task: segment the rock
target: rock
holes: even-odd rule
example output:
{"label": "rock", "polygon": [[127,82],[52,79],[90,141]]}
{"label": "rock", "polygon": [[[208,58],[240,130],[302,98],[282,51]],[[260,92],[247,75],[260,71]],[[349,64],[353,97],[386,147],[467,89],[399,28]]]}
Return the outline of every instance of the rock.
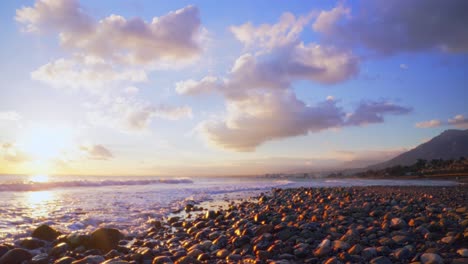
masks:
{"label": "rock", "polygon": [[62,258],[61,258],[55,261],[54,264],[71,264],[74,260],[75,262],[75,259],[71,257],[67,256]]}
{"label": "rock", "polygon": [[122,260],[118,259],[110,259],[108,260],[107,260],[101,263],[102,264],[129,264],[129,262],[127,261]]}
{"label": "rock", "polygon": [[224,259],[225,258],[229,255],[230,252],[226,249],[222,249],[218,251],[217,250],[216,257]]}
{"label": "rock", "polygon": [[442,244],[443,243],[448,244],[453,244],[456,240],[457,239],[453,236],[448,236],[441,239]]}
{"label": "rock", "polygon": [[327,239],[324,239],[318,246],[314,252],[314,256],[318,257],[322,257],[327,256],[330,252],[332,248],[331,245],[331,241]]}
{"label": "rock", "polygon": [[323,263],[326,264],[342,264],[342,262],[340,262],[336,257],[332,257],[328,259]]}
{"label": "rock", "polygon": [[99,264],[105,261],[104,257],[103,256],[95,255],[91,255],[89,256],[88,256],[79,260],[76,260],[71,263],[73,264]]}
{"label": "rock", "polygon": [[409,259],[411,256],[411,252],[405,247],[401,248],[399,248],[394,251],[393,254],[396,259],[400,261],[407,259]]}
{"label": "rock", "polygon": [[403,219],[399,218],[392,218],[390,223],[390,227],[394,229],[403,229],[407,227],[407,224]]}
{"label": "rock", "polygon": [[111,228],[100,228],[91,233],[91,234],[89,242],[91,248],[98,249],[105,253],[113,249],[116,249],[120,240],[123,236],[120,232],[119,230]]}
{"label": "rock", "polygon": [[348,250],[350,247],[350,245],[346,242],[339,240],[334,240],[332,244],[335,251],[341,250],[344,251]]}
{"label": "rock", "polygon": [[205,215],[205,219],[215,219],[217,216],[216,212],[212,210],[208,210],[210,211],[207,211]]}
{"label": "rock", "polygon": [[376,257],[378,253],[377,252],[376,248],[372,247],[369,247],[362,250],[361,255],[365,260],[370,260]]}
{"label": "rock", "polygon": [[232,254],[228,256],[227,256],[226,260],[230,263],[236,263],[242,259],[242,256],[238,254]]}
{"label": "rock", "polygon": [[451,263],[452,264],[467,264],[468,262],[468,260],[465,258],[455,258],[457,259],[453,259]]}
{"label": "rock", "polygon": [[442,258],[437,254],[433,253],[425,253],[420,256],[420,258],[421,264],[442,264],[444,263]]}
{"label": "rock", "polygon": [[381,256],[379,257],[373,258],[370,262],[370,264],[392,264],[392,261],[391,261],[387,258],[383,256]]}
{"label": "rock", "polygon": [[355,245],[351,247],[348,251],[348,254],[352,255],[356,255],[360,253],[363,249],[363,247],[359,244],[355,244]]}
{"label": "rock", "polygon": [[45,242],[42,240],[36,238],[30,237],[19,241],[19,245],[24,248],[32,250],[33,249],[39,248],[45,246]]}
{"label": "rock", "polygon": [[49,262],[49,258],[48,254],[44,253],[34,256],[31,260],[31,264],[48,264]]}
{"label": "rock", "polygon": [[411,240],[411,238],[407,236],[403,235],[395,235],[397,236],[393,236],[391,240],[397,244],[399,245],[403,245],[409,241]]}
{"label": "rock", "polygon": [[178,264],[195,264],[200,263],[199,261],[193,258],[186,256],[181,258],[174,263]]}
{"label": "rock", "polygon": [[153,259],[152,264],[169,264],[174,262],[167,256],[158,256]]}
{"label": "rock", "polygon": [[15,249],[9,250],[8,252],[3,255],[0,259],[0,264],[20,264],[24,261],[29,261],[32,257],[31,253],[30,253],[26,250],[18,248]]}
{"label": "rock", "polygon": [[468,258],[468,249],[464,248],[457,250],[457,253],[461,256],[465,258]]}
{"label": "rock", "polygon": [[55,257],[59,257],[65,254],[69,248],[68,244],[67,244],[63,242],[61,243],[60,243],[55,246],[50,250],[49,255]]}
{"label": "rock", "polygon": [[0,246],[0,258],[10,250],[7,246],[1,245]]}
{"label": "rock", "polygon": [[61,233],[59,232],[47,225],[41,225],[34,230],[31,236],[35,238],[36,238],[47,241],[52,241],[56,239]]}

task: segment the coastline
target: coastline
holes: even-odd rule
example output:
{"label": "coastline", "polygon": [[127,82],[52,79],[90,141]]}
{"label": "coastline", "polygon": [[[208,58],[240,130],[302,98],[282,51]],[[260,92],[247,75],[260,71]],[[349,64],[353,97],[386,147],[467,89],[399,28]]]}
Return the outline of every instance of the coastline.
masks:
{"label": "coastline", "polygon": [[[466,263],[468,255],[468,208],[468,185],[440,186],[388,186],[273,189],[269,192],[260,194],[255,198],[249,199],[221,194],[218,199],[198,204],[188,204],[188,212],[182,211],[163,219],[153,219],[151,228],[142,234],[134,237],[124,237],[118,229],[100,228],[89,234],[59,234],[51,228],[43,228],[42,232],[34,231],[31,237],[0,246],[0,263],[18,263],[11,260],[28,260],[32,263],[162,263],[348,263],[362,263]],[[200,211],[197,206],[206,209]]]}

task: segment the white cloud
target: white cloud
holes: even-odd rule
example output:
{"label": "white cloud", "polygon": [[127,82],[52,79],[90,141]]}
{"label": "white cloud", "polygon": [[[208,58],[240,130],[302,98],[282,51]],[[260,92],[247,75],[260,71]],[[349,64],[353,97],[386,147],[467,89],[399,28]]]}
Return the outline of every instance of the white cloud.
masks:
{"label": "white cloud", "polygon": [[106,126],[127,132],[139,132],[147,130],[151,123],[152,119],[156,117],[171,120],[177,120],[185,118],[190,118],[192,115],[191,107],[185,106],[176,107],[178,106],[161,105],[155,106],[145,101],[144,101],[128,95],[124,97],[120,96],[112,97],[102,100],[96,104],[88,104],[87,118],[92,124],[100,126]]}
{"label": "white cloud", "polygon": [[18,113],[14,111],[0,111],[0,121],[19,121],[21,119],[21,115]]}
{"label": "white cloud", "polygon": [[52,86],[59,88],[66,88],[77,89],[81,88],[90,91],[101,89],[113,83],[120,82],[143,82],[147,81],[147,76],[145,71],[140,69],[121,68],[107,63],[102,60],[89,57],[84,58],[80,57],[75,57],[72,59],[59,59],[44,65],[31,73],[32,79],[44,82]]}
{"label": "white cloud", "polygon": [[342,19],[347,17],[348,19],[350,16],[351,10],[340,3],[339,5],[332,9],[328,11],[325,10],[320,12],[312,26],[313,30],[317,32],[327,32],[334,29],[332,28]]}
{"label": "white cloud", "polygon": [[303,29],[310,21],[314,15],[313,13],[296,18],[293,14],[287,12],[282,15],[277,23],[272,25],[268,24],[263,24],[256,27],[249,22],[239,26],[231,26],[230,29],[234,36],[248,48],[260,48],[264,50],[270,50],[290,45],[298,40],[299,36]]}
{"label": "white cloud", "polygon": [[315,106],[308,106],[296,98],[294,94],[289,90],[273,90],[268,92],[251,93],[246,97],[240,100],[232,100],[227,102],[227,114],[224,118],[204,121],[199,125],[198,130],[210,143],[221,147],[238,151],[252,151],[259,145],[266,141],[282,138],[307,134],[309,132],[315,132],[342,125],[343,112],[332,101],[327,101],[320,103]]}
{"label": "white cloud", "polygon": [[2,156],[5,161],[12,163],[21,163],[26,162],[31,160],[31,157],[13,143],[1,143],[0,146],[0,156]]}
{"label": "white cloud", "polygon": [[415,124],[415,127],[420,128],[427,128],[438,127],[442,125],[442,122],[440,120],[434,119],[432,120],[419,122]]}
{"label": "white cloud", "polygon": [[84,152],[89,159],[98,160],[107,160],[113,158],[113,155],[109,149],[101,145],[97,144],[98,145],[84,145],[80,146],[80,150]]}
{"label": "white cloud", "polygon": [[400,68],[403,70],[407,70],[409,68],[407,64],[400,64]]}
{"label": "white cloud", "polygon": [[92,17],[85,13],[84,8],[80,6],[79,2],[74,0],[37,0],[33,7],[24,7],[16,11],[16,20],[24,25],[26,31],[33,32],[47,32],[58,33],[61,45],[66,48],[84,55],[97,57],[119,63],[134,65],[145,65],[159,61],[176,60],[184,61],[198,55],[202,51],[199,43],[202,32],[198,9],[192,5],[169,13],[160,17],[154,17],[149,23],[138,17],[130,19],[117,15],[111,15],[99,21],[95,21]]}
{"label": "white cloud", "polygon": [[[329,46],[320,45],[313,43],[305,44],[298,39],[304,27],[308,24],[312,16],[296,18],[288,13],[283,15],[279,22],[273,25],[265,24],[255,27],[250,23],[230,28],[235,35],[247,48],[256,50],[255,54],[249,53],[241,55],[234,63],[231,70],[225,78],[208,76],[199,81],[190,80],[176,83],[176,91],[181,94],[195,95],[212,92],[219,92],[226,99],[226,114],[215,119],[205,120],[198,125],[197,130],[210,144],[237,151],[251,151],[264,142],[346,126],[384,122],[384,114],[407,114],[410,109],[386,102],[363,102],[348,118],[342,109],[336,105],[336,100],[332,97],[315,105],[308,105],[296,97],[292,88],[294,81],[305,80],[323,84],[330,84],[342,82],[351,78],[358,73],[359,59],[349,51]],[[323,23],[326,18],[321,17]]]}
{"label": "white cloud", "polygon": [[207,76],[197,82],[191,79],[190,80],[182,81],[176,83],[176,89],[177,93],[182,94],[189,95],[193,95],[212,92],[216,90],[219,86],[219,83],[217,78],[212,76]]}
{"label": "white cloud", "polygon": [[459,114],[448,120],[448,124],[453,125],[460,128],[468,128],[468,119],[463,116],[464,115]]}

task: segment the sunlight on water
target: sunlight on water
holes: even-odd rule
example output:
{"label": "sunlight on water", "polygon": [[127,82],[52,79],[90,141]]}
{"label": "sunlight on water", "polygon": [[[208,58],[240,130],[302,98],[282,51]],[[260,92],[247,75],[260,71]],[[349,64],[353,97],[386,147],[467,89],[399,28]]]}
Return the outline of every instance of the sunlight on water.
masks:
{"label": "sunlight on water", "polygon": [[45,217],[49,214],[50,207],[49,203],[55,198],[55,193],[52,191],[38,191],[34,192],[29,192],[26,197],[26,201],[28,206],[31,210],[31,217]]}
{"label": "sunlight on water", "polygon": [[29,180],[32,182],[42,183],[50,181],[49,180],[49,176],[44,174],[38,174],[40,175],[36,175],[30,176]]}

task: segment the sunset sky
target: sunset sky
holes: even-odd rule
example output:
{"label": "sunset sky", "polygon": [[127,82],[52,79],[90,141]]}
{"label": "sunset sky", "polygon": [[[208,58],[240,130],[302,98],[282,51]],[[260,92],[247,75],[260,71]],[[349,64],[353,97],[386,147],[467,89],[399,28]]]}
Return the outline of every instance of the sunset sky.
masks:
{"label": "sunset sky", "polygon": [[35,1],[1,1],[0,9],[0,174],[160,175],[167,176],[213,175],[240,175],[288,171],[308,171],[339,167],[368,165],[386,159],[420,144],[447,129],[468,129],[468,0],[333,1],[117,1],[39,0]]}

